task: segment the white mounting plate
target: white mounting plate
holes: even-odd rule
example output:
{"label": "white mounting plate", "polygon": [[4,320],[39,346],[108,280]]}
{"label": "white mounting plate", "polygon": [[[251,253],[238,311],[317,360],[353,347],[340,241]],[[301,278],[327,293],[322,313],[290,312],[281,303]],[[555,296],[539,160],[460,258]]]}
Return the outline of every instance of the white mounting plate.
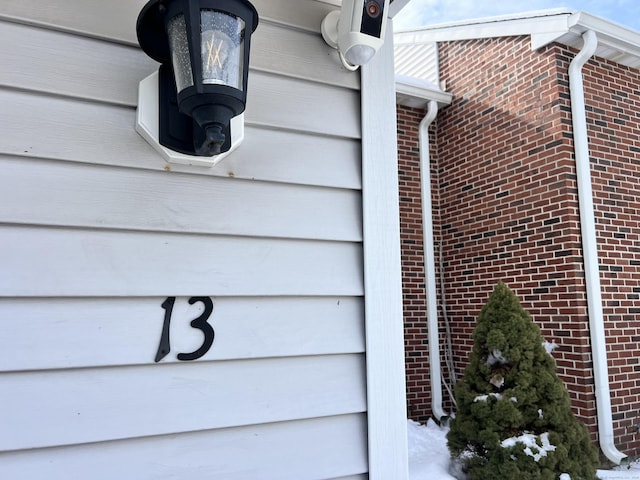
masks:
{"label": "white mounting plate", "polygon": [[139,85],[136,121],[136,131],[169,163],[211,167],[217,164],[237,148],[244,138],[244,113],[231,119],[230,127],[231,133],[231,148],[226,152],[209,157],[183,154],[172,150],[160,144],[159,137],[158,70],[141,81]]}

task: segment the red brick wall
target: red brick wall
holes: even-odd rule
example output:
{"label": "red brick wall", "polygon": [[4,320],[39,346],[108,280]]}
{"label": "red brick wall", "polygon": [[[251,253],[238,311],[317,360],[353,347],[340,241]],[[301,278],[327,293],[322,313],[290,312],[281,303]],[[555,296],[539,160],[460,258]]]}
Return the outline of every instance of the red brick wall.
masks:
{"label": "red brick wall", "polygon": [[[518,296],[547,339],[560,345],[554,353],[560,374],[569,389],[575,412],[587,423],[595,439],[597,430],[594,389],[584,277],[567,70],[573,54],[557,44],[532,53],[528,37],[506,38],[444,43],[440,45],[440,72],[449,92],[454,93],[454,102],[438,114],[432,156],[435,244],[443,243],[444,257],[445,298],[450,325],[453,331],[456,371],[461,374],[472,346],[471,336],[477,315],[498,280],[503,280]],[[640,146],[638,126],[640,101],[640,72],[606,63],[592,61],[587,68],[586,88],[601,269],[617,447],[624,451],[640,452],[636,427],[640,422],[640,389],[638,385],[640,326],[640,193]],[[399,157],[409,412],[420,420],[429,415],[426,315],[421,238],[417,138],[416,127],[424,112],[399,107]],[[440,308],[441,345],[444,340]]]}
{"label": "red brick wall", "polygon": [[586,67],[585,89],[588,129],[590,137],[591,172],[600,265],[600,272],[608,349],[610,382],[616,443],[619,449],[640,452],[640,434],[637,427],[640,422],[640,124],[640,71],[593,58]]}

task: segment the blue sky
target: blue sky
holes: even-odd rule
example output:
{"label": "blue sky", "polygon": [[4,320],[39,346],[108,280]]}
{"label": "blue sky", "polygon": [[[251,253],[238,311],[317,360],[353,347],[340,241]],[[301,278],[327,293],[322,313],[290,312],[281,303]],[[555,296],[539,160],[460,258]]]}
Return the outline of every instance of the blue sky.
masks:
{"label": "blue sky", "polygon": [[564,1],[538,0],[412,0],[396,18],[394,25],[396,31],[408,29],[445,22],[524,12],[534,10],[539,10],[564,7],[575,10],[582,10],[589,13],[640,31],[640,0],[570,0]]}

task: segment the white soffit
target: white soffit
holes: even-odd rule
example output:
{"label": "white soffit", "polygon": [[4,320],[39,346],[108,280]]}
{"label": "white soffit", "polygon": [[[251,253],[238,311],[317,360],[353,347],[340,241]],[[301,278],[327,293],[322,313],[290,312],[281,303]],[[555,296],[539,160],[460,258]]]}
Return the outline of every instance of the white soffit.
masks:
{"label": "white soffit", "polygon": [[424,44],[408,44],[394,45],[394,62],[396,90],[396,99],[398,104],[416,108],[422,108],[431,100],[435,100],[442,106],[450,104],[452,100],[452,95],[441,90],[439,76],[437,42],[431,42]]}
{"label": "white soffit", "polygon": [[438,51],[436,41],[425,44],[394,44],[394,52],[395,74],[407,77],[411,77],[438,85],[439,81]]}

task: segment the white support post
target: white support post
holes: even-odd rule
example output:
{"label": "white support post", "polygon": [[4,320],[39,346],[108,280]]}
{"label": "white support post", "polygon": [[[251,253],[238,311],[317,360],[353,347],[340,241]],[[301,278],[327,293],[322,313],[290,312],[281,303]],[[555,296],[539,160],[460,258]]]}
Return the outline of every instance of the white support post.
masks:
{"label": "white support post", "polygon": [[361,68],[362,106],[362,158],[366,342],[370,480],[406,480],[408,476],[407,433],[401,267],[396,125],[395,83],[393,49],[393,26],[390,20],[386,32],[386,41],[371,62]]}

